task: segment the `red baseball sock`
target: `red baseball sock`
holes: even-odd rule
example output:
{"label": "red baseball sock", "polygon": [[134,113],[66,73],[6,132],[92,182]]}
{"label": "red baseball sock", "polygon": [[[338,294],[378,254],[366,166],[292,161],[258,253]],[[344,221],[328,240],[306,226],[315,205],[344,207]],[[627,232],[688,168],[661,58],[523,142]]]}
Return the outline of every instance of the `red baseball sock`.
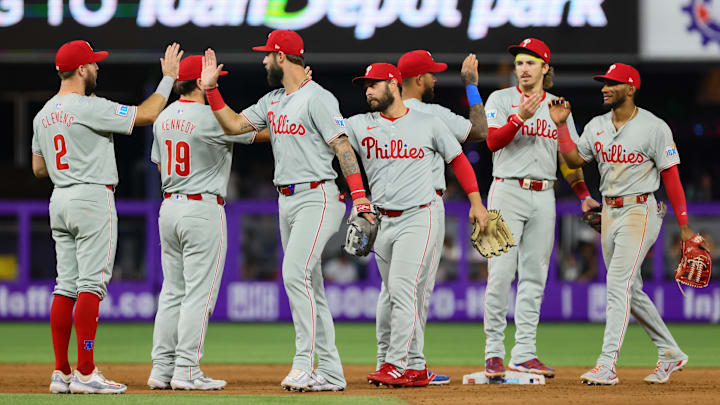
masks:
{"label": "red baseball sock", "polygon": [[77,304],[75,310],[75,328],[77,340],[78,361],[77,368],[83,375],[90,375],[95,368],[93,355],[94,351],[96,331],[97,330],[100,298],[93,293],[83,292],[78,295]]}
{"label": "red baseball sock", "polygon": [[50,312],[50,323],[53,346],[55,357],[55,369],[62,371],[65,374],[70,374],[71,370],[68,359],[68,348],[72,330],[73,318],[73,307],[75,303],[75,299],[60,295],[54,295]]}

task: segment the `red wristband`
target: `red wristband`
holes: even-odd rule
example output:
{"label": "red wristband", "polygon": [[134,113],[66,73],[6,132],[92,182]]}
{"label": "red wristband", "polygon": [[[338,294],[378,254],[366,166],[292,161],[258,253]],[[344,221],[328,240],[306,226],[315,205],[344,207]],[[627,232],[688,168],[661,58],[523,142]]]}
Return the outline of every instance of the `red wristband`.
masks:
{"label": "red wristband", "polygon": [[582,201],[586,198],[591,196],[590,195],[590,194],[586,184],[584,180],[578,180],[572,184],[571,187],[575,193],[578,198]]}
{"label": "red wristband", "polygon": [[362,177],[360,173],[353,173],[347,176],[346,175],[346,180],[351,191],[351,196],[353,200],[360,198],[366,197],[366,192],[363,185]]}
{"label": "red wristband", "polygon": [[206,93],[207,99],[212,111],[217,111],[223,109],[226,105],[217,87],[205,91]]}
{"label": "red wristband", "polygon": [[576,148],[576,144],[574,142],[571,137],[567,124],[563,124],[557,128],[558,134],[558,148],[560,152],[564,154],[572,152]]}

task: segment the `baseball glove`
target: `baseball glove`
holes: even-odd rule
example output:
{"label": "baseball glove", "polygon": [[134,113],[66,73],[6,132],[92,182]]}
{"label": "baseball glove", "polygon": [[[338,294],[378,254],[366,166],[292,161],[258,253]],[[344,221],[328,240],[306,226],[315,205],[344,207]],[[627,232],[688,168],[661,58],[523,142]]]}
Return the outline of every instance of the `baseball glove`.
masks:
{"label": "baseball glove", "polygon": [[516,246],[513,236],[498,210],[488,210],[488,224],[481,233],[479,224],[475,222],[470,239],[472,244],[482,256],[489,258],[492,256],[500,256],[503,252],[507,252],[511,247]]}
{"label": "baseball glove", "polygon": [[707,287],[710,280],[712,269],[712,258],[709,252],[701,244],[705,241],[701,235],[697,234],[689,240],[682,242],[682,256],[675,273],[675,279],[684,295],[684,292],[679,284],[684,284],[692,287],[701,288]]}
{"label": "baseball glove", "polygon": [[[374,206],[367,204],[361,207],[355,206],[350,217],[348,219],[348,225],[344,249],[347,253],[356,256],[367,256],[371,251],[379,230],[380,219]],[[372,225],[364,216],[360,214],[365,212],[376,214],[374,221]]]}
{"label": "baseball glove", "polygon": [[591,209],[583,213],[582,218],[581,216],[583,222],[590,226],[598,232],[601,232],[602,206],[591,208]]}

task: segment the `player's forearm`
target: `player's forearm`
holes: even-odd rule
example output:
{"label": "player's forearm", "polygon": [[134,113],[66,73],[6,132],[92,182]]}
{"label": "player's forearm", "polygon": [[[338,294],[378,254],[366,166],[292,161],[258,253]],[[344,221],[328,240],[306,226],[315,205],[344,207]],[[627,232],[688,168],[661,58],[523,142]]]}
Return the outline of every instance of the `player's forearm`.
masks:
{"label": "player's forearm", "polygon": [[679,171],[676,164],[660,173],[669,199],[675,213],[677,221],[681,228],[689,223],[686,203],[686,199],[683,187],[679,177]]}
{"label": "player's forearm", "polygon": [[268,142],[270,141],[270,137],[269,130],[268,128],[264,128],[264,129],[258,132],[255,137],[253,143],[259,143]]}
{"label": "player's forearm", "polygon": [[470,107],[469,118],[472,125],[468,139],[471,142],[478,142],[485,141],[488,137],[488,127],[486,113],[484,109],[484,106],[481,102]]}
{"label": "player's forearm", "polygon": [[244,115],[235,113],[224,101],[217,87],[206,90],[206,94],[208,102],[218,122],[226,135],[237,135],[242,134],[256,130],[255,125],[254,127]]}
{"label": "player's forearm", "polygon": [[578,169],[586,163],[584,159],[579,155],[576,144],[575,144],[570,135],[569,129],[566,122],[557,127],[558,135],[558,150],[570,169]]}
{"label": "player's forearm", "polygon": [[346,135],[342,135],[330,143],[330,146],[333,150],[338,160],[341,170],[347,181],[351,194],[353,200],[366,197],[366,193],[360,172],[359,164],[357,160],[355,152],[348,140]]}
{"label": "player's forearm", "polygon": [[468,199],[472,207],[473,206],[482,206],[483,204],[481,196],[478,190],[469,194],[468,195]]}
{"label": "player's forearm", "polygon": [[158,86],[155,92],[151,96],[138,106],[134,126],[144,126],[153,124],[166,105],[170,95],[175,79],[171,76],[164,76]]}
{"label": "player's forearm", "polygon": [[38,155],[32,154],[32,167],[33,173],[36,178],[41,178],[50,177],[43,157]]}
{"label": "player's forearm", "polygon": [[513,114],[505,125],[499,128],[489,128],[487,140],[488,148],[493,152],[500,150],[511,143],[518,131],[522,126],[524,122],[517,114]]}
{"label": "player's forearm", "polygon": [[590,194],[584,179],[582,168],[570,169],[561,154],[559,157],[560,163],[560,170],[563,176],[575,193],[579,200],[583,201],[588,198],[590,198]]}

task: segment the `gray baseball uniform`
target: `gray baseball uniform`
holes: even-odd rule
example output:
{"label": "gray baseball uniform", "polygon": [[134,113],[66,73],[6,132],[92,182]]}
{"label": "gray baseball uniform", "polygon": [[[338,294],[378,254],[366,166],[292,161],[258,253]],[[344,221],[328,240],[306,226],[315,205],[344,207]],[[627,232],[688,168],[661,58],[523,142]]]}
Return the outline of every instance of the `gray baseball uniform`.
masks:
{"label": "gray baseball uniform", "polygon": [[[552,187],[556,177],[558,156],[556,127],[550,117],[547,102],[556,96],[545,92],[542,104],[533,117],[527,120],[507,146],[493,153],[493,181],[488,196],[488,209],[500,210],[518,245],[505,254],[488,260],[488,282],[486,290],[484,325],[486,337],[485,358],[505,357],[504,336],[510,286],[517,272],[518,277],[515,316],[516,331],[515,342],[511,355],[510,365],[523,363],[537,357],[536,350],[536,333],[552,247],[555,224],[555,197]],[[511,87],[493,92],[487,100],[486,111],[489,128],[499,128],[506,124],[509,117],[518,111],[518,105],[523,95],[518,87]],[[578,139],[571,115],[567,122],[573,139]],[[542,181],[540,189],[531,189],[531,180]]]}
{"label": "gray baseball uniform", "polygon": [[616,361],[623,341],[630,313],[640,323],[658,349],[659,359],[663,361],[676,361],[688,358],[678,346],[649,297],[642,289],[641,265],[648,251],[657,239],[662,222],[653,193],[660,187],[660,172],[681,162],[670,129],[665,122],[646,110],[638,109],[637,115],[617,131],[612,121],[612,112],[593,118],[586,126],[578,144],[578,151],[581,157],[587,161],[596,160],[601,175],[600,190],[604,197],[622,197],[649,194],[647,201],[641,204],[625,197],[625,207],[617,208],[603,204],[602,219],[602,247],[607,270],[607,296],[606,323],[602,351],[596,363],[615,370]]}
{"label": "gray baseball uniform", "polygon": [[318,356],[317,372],[335,385],[346,386],[339,355],[335,343],[333,320],[326,300],[320,263],[322,253],[329,238],[337,232],[345,212],[345,206],[340,200],[340,194],[333,180],[337,175],[332,166],[334,153],[329,144],[345,133],[345,125],[334,96],[314,81],[305,81],[298,90],[289,94],[282,88],[269,92],[254,105],[241,112],[257,129],[268,128],[275,162],[274,184],[288,193],[279,195],[279,224],[284,253],[282,268],[283,280],[290,303],[296,335],[296,352],[292,367],[313,374],[315,348]]}
{"label": "gray baseball uniform", "polygon": [[[392,364],[402,372],[410,365],[409,358],[414,336],[422,331],[424,305],[423,297],[431,264],[439,253],[438,242],[439,213],[433,173],[435,166],[435,155],[439,155],[448,163],[462,152],[460,145],[449,133],[447,126],[439,119],[411,108],[404,116],[394,119],[385,118],[379,113],[370,113],[353,116],[347,120],[347,132],[351,143],[360,156],[367,174],[374,204],[381,208],[384,214],[374,247],[376,260],[390,303],[390,314],[377,319],[384,323],[389,323],[389,331],[386,325],[378,327],[379,361],[381,352],[385,352],[383,362]],[[417,356],[422,356],[422,346],[416,343]],[[417,369],[425,368],[424,357]]]}
{"label": "gray baseball uniform", "polygon": [[52,235],[56,245],[57,267],[57,277],[54,293],[76,299],[79,292],[91,292],[104,299],[112,273],[117,242],[117,220],[113,191],[118,182],[118,178],[114,152],[113,133],[131,134],[138,107],[118,104],[102,98],[71,94],[52,97],[36,115],[33,122],[32,153],[43,157],[54,187],[49,206]]}
{"label": "gray baseball uniform", "polygon": [[199,364],[202,357],[209,316],[213,312],[224,267],[227,244],[226,220],[222,198],[226,195],[232,160],[233,142],[252,143],[255,133],[233,136],[224,135],[209,106],[193,102],[177,101],[167,107],[158,117],[153,127],[154,133],[151,160],[159,165],[164,197],[158,219],[162,252],[163,284],[159,299],[154,329],[152,354],[153,368],[150,376],[168,383],[171,379],[192,380],[202,376]]}
{"label": "gray baseball uniform", "polygon": [[[425,369],[425,358],[423,353],[424,339],[424,331],[427,320],[430,298],[434,289],[437,269],[441,258],[441,248],[432,260],[426,281],[418,291],[418,299],[421,304],[421,322],[414,335],[408,358],[408,369]],[[438,104],[424,103],[416,98],[402,100],[408,108],[438,117],[450,130],[450,133],[461,143],[466,141],[473,124],[467,119],[454,113],[449,109]],[[376,321],[376,334],[378,342],[377,365],[378,369],[385,362],[385,357],[389,346],[390,330],[390,296],[383,283],[378,299]],[[446,188],[445,177],[445,162],[440,154],[433,154],[433,178],[435,190],[442,194]],[[436,195],[438,225],[435,229],[437,242],[441,247],[445,236],[445,217],[444,202],[441,195]]]}

